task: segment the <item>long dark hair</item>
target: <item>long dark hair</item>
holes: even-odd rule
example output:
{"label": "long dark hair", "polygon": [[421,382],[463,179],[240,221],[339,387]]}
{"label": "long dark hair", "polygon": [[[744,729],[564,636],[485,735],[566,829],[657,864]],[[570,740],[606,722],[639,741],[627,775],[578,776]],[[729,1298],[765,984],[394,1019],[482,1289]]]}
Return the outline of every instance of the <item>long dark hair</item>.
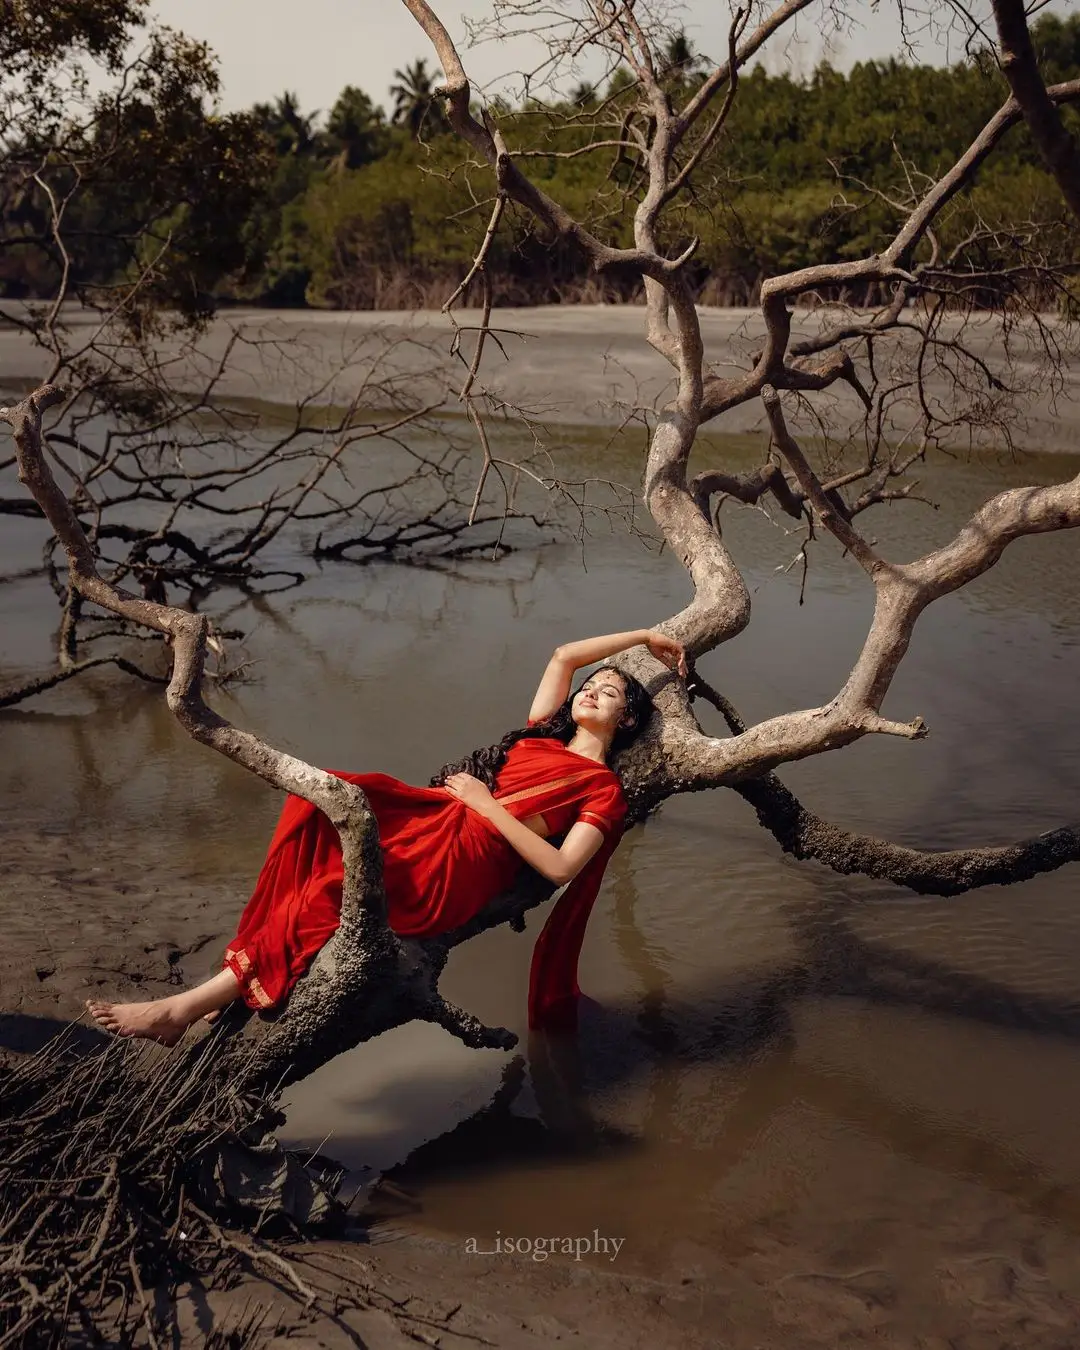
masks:
{"label": "long dark hair", "polygon": [[[568,745],[577,729],[570,710],[578,689],[554,713],[530,726],[510,731],[498,743],[477,750],[460,761],[444,765],[431,779],[430,786],[442,786],[450,775],[468,773],[483,782],[490,790],[494,790],[496,776],[504,764],[513,745],[524,739],[537,738],[557,739]],[[614,667],[599,667],[588,676],[587,680],[604,670],[610,670],[622,680],[625,688],[626,706],[623,716],[633,718],[632,725],[618,725],[608,755],[615,754],[629,746],[646,726],[654,710],[650,696],[643,685],[632,676]]]}

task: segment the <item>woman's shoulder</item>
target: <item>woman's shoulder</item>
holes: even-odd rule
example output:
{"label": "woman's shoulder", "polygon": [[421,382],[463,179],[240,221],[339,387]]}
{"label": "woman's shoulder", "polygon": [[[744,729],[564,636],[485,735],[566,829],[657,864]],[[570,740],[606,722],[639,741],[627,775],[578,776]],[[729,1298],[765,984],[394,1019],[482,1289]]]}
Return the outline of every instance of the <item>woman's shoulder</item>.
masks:
{"label": "woman's shoulder", "polygon": [[549,754],[553,752],[566,751],[563,743],[554,738],[534,736],[522,738],[514,743],[508,751],[507,758],[530,756],[538,754]]}
{"label": "woman's shoulder", "polygon": [[554,737],[528,737],[517,741],[510,749],[508,757],[516,753],[520,756],[539,754],[549,755],[553,760],[558,759],[561,764],[574,765],[584,773],[593,772],[598,782],[609,783],[621,791],[621,782],[612,768],[607,763],[592,760],[571,750],[563,741]]}

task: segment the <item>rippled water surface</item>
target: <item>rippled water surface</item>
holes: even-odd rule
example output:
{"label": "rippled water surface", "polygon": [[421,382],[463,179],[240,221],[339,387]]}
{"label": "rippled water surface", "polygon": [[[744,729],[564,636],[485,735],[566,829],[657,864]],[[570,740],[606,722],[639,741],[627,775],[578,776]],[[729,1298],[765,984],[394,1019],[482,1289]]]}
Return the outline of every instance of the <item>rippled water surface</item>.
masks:
{"label": "rippled water surface", "polygon": [[[288,1134],[351,1163],[388,1167],[421,1207],[406,1222],[466,1236],[605,1233],[626,1239],[619,1261],[649,1272],[732,1268],[795,1282],[843,1277],[866,1299],[905,1299],[913,1317],[949,1272],[974,1299],[999,1258],[1028,1291],[1079,1285],[1070,1254],[1080,1233],[1080,1001],[1080,912],[1076,866],[1010,888],[933,901],[787,859],[738,797],[717,794],[670,802],[618,850],[592,921],[581,978],[592,999],[575,1046],[530,1042],[523,1025],[530,940],[501,930],[456,952],[443,987],[481,1017],[523,1032],[520,1057],[466,1051],[438,1029],[413,1024],[338,1060],[293,1092]],[[436,570],[383,565],[326,567],[303,589],[236,607],[258,678],[228,696],[227,715],[323,765],[377,769],[422,782],[440,763],[521,723],[549,649],[566,638],[649,623],[675,611],[688,596],[678,565],[622,531],[599,529],[589,538]],[[990,575],[926,613],[884,709],[899,720],[923,715],[933,734],[921,744],[881,738],[787,768],[781,776],[811,809],[840,824],[928,849],[1008,842],[1076,819],[1080,773],[1076,694],[1080,662],[1080,581],[1075,533],[1019,541]],[[239,908],[277,812],[272,795],[241,771],[186,742],[154,694],[107,677],[53,694],[3,721],[5,811],[29,822],[79,817],[84,829],[162,830],[158,847],[191,874],[220,879],[223,932]],[[750,721],[827,699],[839,686],[864,637],[872,599],[859,571],[817,545],[802,606],[796,541],[759,512],[731,512],[724,531],[753,589],[754,621],[744,636],[701,666]],[[881,509],[871,526],[889,556],[909,558],[948,538],[982,497],[1013,483],[1059,479],[1078,470],[1070,460],[1030,458],[1024,464],[943,462],[923,475],[937,505]],[[52,614],[41,615],[39,581],[6,586],[0,658],[6,678],[46,657]],[[581,456],[614,475],[637,473],[636,451],[586,444]],[[37,537],[34,524],[5,524],[5,566]]]}

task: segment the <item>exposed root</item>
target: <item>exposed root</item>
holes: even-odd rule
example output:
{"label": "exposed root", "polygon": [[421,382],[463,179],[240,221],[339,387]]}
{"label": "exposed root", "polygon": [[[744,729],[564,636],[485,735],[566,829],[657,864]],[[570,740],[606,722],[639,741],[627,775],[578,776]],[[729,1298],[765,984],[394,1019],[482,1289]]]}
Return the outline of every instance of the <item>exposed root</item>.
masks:
{"label": "exposed root", "polygon": [[[251,1049],[216,1036],[191,1049],[166,1053],[152,1046],[116,1040],[90,1054],[78,1053],[66,1033],[39,1052],[0,1072],[0,1350],[95,1343],[156,1346],[173,1343],[173,1298],[154,1298],[154,1291],[173,1292],[180,1281],[222,1282],[245,1268],[271,1270],[307,1310],[318,1297],[289,1260],[264,1239],[229,1232],[228,1222],[301,1230],[305,1221],[263,1186],[251,1195],[228,1193],[229,1157],[244,1153],[244,1180],[267,1158],[281,1194],[296,1194],[296,1164],[279,1149],[268,1131],[279,1119],[271,1096],[240,1096],[232,1087]],[[310,1211],[322,1226],[344,1213],[324,1194]],[[261,1320],[248,1318],[225,1339],[232,1347],[248,1343]]]}

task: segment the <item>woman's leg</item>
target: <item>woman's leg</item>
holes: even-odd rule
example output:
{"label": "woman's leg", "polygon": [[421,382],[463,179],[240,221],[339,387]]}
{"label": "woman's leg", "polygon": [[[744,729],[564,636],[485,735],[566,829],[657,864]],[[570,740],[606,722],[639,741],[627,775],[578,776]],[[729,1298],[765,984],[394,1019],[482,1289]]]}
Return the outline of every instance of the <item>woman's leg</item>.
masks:
{"label": "woman's leg", "polygon": [[92,1017],[103,1028],[122,1036],[148,1038],[170,1045],[179,1041],[188,1026],[208,1013],[220,1010],[240,996],[240,986],[232,970],[225,969],[192,990],[153,1001],[136,1003],[110,1003],[88,999],[86,1006]]}

